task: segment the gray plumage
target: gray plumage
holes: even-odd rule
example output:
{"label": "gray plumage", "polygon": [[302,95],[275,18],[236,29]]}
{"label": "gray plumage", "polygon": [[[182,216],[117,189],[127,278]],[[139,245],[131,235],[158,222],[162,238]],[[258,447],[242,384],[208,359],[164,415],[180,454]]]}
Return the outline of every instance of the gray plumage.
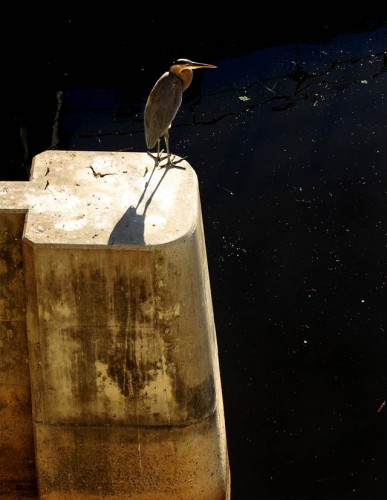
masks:
{"label": "gray plumage", "polygon": [[166,72],[160,78],[154,86],[148,98],[145,109],[144,122],[145,120],[145,132],[146,142],[148,149],[152,149],[156,144],[159,139],[167,133],[181,105],[183,92],[182,85],[183,83],[181,79],[171,72]]}
{"label": "gray plumage", "polygon": [[173,166],[171,158],[169,144],[169,129],[181,105],[183,92],[188,88],[192,81],[193,75],[193,69],[204,68],[216,68],[216,66],[203,63],[198,63],[185,59],[180,59],[169,68],[169,71],[163,74],[156,83],[150,93],[145,106],[144,119],[145,137],[148,150],[153,148],[157,143],[157,149],[156,164],[160,163],[161,156],[160,147],[161,138],[163,137],[165,142],[167,155],[167,166]]}

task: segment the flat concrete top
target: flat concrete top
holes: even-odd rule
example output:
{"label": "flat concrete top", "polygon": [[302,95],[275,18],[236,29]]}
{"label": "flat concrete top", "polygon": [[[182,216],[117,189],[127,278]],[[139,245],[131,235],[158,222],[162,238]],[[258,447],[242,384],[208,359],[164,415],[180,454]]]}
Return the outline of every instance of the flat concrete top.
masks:
{"label": "flat concrete top", "polygon": [[36,244],[81,245],[160,245],[179,239],[190,233],[196,227],[199,198],[197,175],[185,160],[178,162],[178,167],[166,168],[155,167],[155,161],[145,153],[62,151],[45,151],[34,158],[30,182],[0,182],[0,211],[28,212],[24,237]]}

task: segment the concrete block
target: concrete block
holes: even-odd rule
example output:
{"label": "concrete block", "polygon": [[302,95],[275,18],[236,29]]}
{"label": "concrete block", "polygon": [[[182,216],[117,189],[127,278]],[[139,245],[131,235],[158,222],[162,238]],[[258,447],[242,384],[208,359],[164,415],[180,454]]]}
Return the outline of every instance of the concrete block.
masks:
{"label": "concrete block", "polygon": [[229,471],[217,349],[198,185],[196,174],[187,162],[181,161],[180,168],[165,169],[155,168],[153,160],[146,154],[49,151],[35,157],[29,190],[22,185],[0,186],[0,203],[17,212],[28,209],[23,241],[24,264],[27,293],[27,320],[37,467],[40,497],[48,500],[88,498],[181,499],[223,499],[229,497]]}

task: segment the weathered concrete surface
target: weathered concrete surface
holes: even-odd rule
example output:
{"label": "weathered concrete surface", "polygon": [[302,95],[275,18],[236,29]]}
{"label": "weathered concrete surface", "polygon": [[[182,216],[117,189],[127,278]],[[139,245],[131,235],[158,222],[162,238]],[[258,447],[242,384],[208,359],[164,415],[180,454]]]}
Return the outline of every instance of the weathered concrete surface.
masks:
{"label": "weathered concrete surface", "polygon": [[0,183],[0,206],[28,212],[23,244],[27,297],[27,319],[37,468],[41,499],[110,498],[140,498],[223,499],[229,496],[229,476],[216,340],[197,179],[190,165],[183,161],[179,164],[183,169],[154,169],[154,161],[147,154],[71,152],[52,151],[36,156],[29,190],[21,183]]}
{"label": "weathered concrete surface", "polygon": [[[191,426],[141,427],[80,427],[36,425],[37,439],[45,443],[44,453],[40,454],[38,460],[38,467],[44,474],[41,478],[41,498],[79,499],[84,498],[103,498],[176,499],[225,499],[224,457],[220,455],[217,413],[201,422]],[[63,463],[69,464],[64,475]],[[51,496],[53,491],[57,491],[55,496]]]}
{"label": "weathered concrete surface", "polygon": [[4,496],[9,497],[14,489],[36,491],[33,437],[31,410],[30,382],[26,326],[26,302],[22,255],[21,240],[24,224],[25,214],[18,212],[0,212],[0,498]]}

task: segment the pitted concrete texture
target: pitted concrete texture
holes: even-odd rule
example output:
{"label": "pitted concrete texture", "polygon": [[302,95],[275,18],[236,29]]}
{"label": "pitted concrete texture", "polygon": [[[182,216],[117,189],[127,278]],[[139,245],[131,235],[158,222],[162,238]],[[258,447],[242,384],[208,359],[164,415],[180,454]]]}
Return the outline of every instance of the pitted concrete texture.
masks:
{"label": "pitted concrete texture", "polygon": [[165,428],[155,427],[80,427],[36,425],[37,438],[45,443],[44,452],[38,456],[38,469],[42,471],[40,492],[43,498],[61,500],[89,498],[110,498],[160,499],[203,500],[224,500],[227,478],[226,457],[218,455],[223,452],[219,444],[219,427],[216,414],[192,426],[170,427]]}

